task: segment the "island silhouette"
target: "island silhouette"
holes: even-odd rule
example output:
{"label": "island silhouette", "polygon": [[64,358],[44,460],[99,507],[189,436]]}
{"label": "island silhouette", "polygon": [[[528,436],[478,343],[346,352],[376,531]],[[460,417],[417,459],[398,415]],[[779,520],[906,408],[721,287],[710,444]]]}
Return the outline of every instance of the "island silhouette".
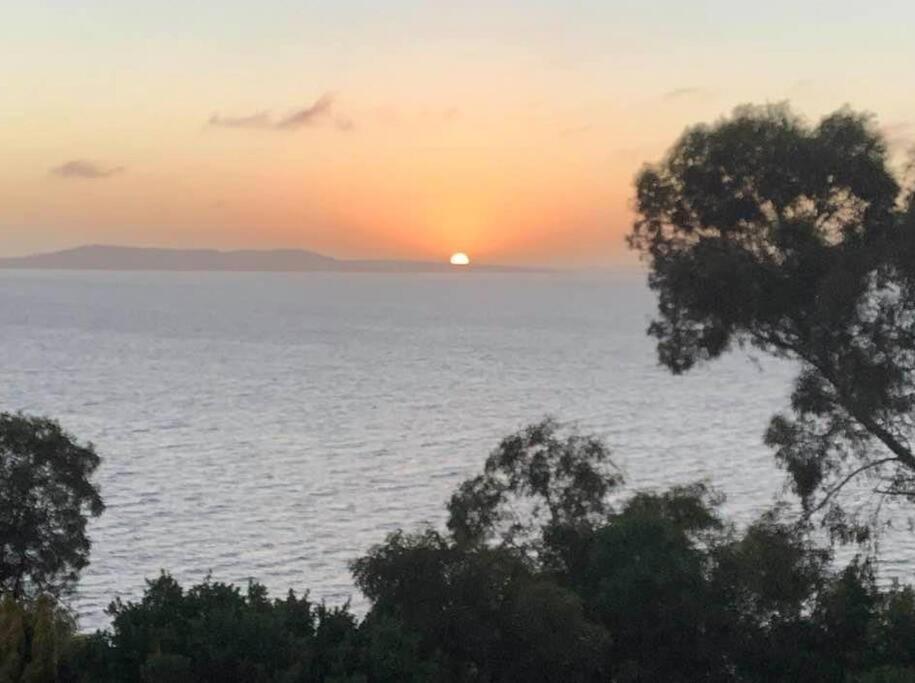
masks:
{"label": "island silhouette", "polygon": [[399,260],[374,260],[340,259],[301,249],[247,250],[222,251],[213,249],[179,249],[132,247],[104,245],[89,245],[60,251],[17,257],[0,258],[0,268],[11,269],[110,270],[281,272],[302,272],[431,273],[467,270],[493,272],[548,272],[549,269],[486,264],[455,266],[446,262]]}

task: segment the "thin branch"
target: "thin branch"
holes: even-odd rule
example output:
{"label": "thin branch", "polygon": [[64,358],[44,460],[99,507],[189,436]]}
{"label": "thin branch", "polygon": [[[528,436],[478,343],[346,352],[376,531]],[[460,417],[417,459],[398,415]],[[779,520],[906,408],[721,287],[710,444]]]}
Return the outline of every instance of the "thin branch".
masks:
{"label": "thin branch", "polygon": [[842,481],[829,491],[821,501],[814,507],[805,513],[804,518],[806,520],[825,506],[831,498],[841,490],[852,479],[866,470],[886,464],[890,462],[895,462],[899,461],[899,457],[889,457],[865,464],[849,473]]}
{"label": "thin branch", "polygon": [[[831,384],[837,393],[838,403],[847,413],[889,449],[904,466],[911,470],[915,470],[915,457],[910,448],[897,439],[885,428],[878,424],[871,418],[861,413],[855,408],[854,403],[845,393],[841,385],[836,379],[830,369],[809,354],[795,346],[782,342],[781,346],[795,354],[802,360],[818,370],[822,377]],[[770,340],[770,343],[779,344],[779,342]],[[761,336],[757,334],[757,339]]]}
{"label": "thin branch", "polygon": [[908,496],[910,497],[915,496],[915,490],[893,489],[874,489],[874,493],[877,493],[885,495],[902,496]]}

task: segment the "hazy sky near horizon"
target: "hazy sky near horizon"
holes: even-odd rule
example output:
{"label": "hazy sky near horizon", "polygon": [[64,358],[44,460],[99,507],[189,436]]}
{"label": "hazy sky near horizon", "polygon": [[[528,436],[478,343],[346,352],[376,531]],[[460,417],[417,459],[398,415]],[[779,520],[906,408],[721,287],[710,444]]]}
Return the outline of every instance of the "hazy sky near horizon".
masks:
{"label": "hazy sky near horizon", "polygon": [[158,246],[240,248],[304,247],[343,257],[444,259],[458,249],[487,262],[597,265],[629,260],[622,239],[631,222],[632,177],[643,162],[657,159],[687,124],[713,120],[741,103],[787,101],[811,120],[844,104],[873,112],[899,150],[915,142],[915,3],[904,1],[635,2],[538,0],[437,2],[413,0],[292,1],[13,0],[4,6],[0,45],[0,256],[96,243]]}

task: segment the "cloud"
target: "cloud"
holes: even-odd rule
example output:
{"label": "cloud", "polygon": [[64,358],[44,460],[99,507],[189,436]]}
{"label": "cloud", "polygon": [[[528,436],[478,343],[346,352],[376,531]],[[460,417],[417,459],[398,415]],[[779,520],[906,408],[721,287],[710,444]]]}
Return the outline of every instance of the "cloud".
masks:
{"label": "cloud", "polygon": [[703,97],[710,94],[708,90],[700,87],[683,87],[668,91],[662,95],[662,99],[667,100],[674,100],[697,97]]}
{"label": "cloud", "polygon": [[333,99],[329,94],[325,94],[311,105],[292,113],[275,124],[276,128],[282,130],[292,130],[304,127],[312,126],[321,123],[331,117],[333,105]]}
{"label": "cloud", "polygon": [[330,125],[342,131],[349,131],[354,129],[355,125],[351,119],[336,112],[335,99],[330,93],[325,93],[312,104],[303,108],[296,110],[281,118],[275,119],[266,111],[244,116],[225,116],[218,114],[212,115],[208,122],[209,126],[242,129],[252,129],[286,131],[293,131],[307,127],[315,127],[323,125]]}
{"label": "cloud", "polygon": [[211,116],[208,122],[211,126],[234,128],[268,128],[272,126],[267,112],[260,112],[252,115],[236,117],[226,116],[215,114]]}
{"label": "cloud", "polygon": [[53,175],[61,178],[70,179],[101,179],[108,178],[122,173],[126,170],[122,166],[112,167],[106,167],[94,162],[86,160],[77,159],[65,162],[58,166],[51,168],[49,172]]}

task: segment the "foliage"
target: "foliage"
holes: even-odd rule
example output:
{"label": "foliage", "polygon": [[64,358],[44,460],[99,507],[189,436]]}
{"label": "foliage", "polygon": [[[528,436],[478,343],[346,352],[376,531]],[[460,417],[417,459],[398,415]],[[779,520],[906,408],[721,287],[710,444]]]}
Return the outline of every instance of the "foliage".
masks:
{"label": "foliage", "polygon": [[87,515],[97,516],[103,511],[103,504],[98,491],[90,479],[99,463],[99,458],[91,445],[80,445],[54,421],[42,418],[0,413],[0,595],[7,594],[19,599],[33,597],[42,593],[59,594],[69,588],[88,561],[90,542],[86,534]]}
{"label": "foliage", "polygon": [[48,596],[41,596],[33,601],[18,602],[9,594],[0,599],[0,683],[50,683],[58,679],[58,667],[70,644],[75,622]]}
{"label": "foliage", "polygon": [[456,541],[466,544],[493,543],[516,549],[529,558],[560,565],[572,561],[582,534],[612,511],[610,496],[622,483],[622,476],[613,463],[607,448],[599,439],[574,433],[561,437],[557,421],[548,418],[503,439],[486,460],[483,473],[462,483],[449,501],[447,526]]}
{"label": "foliage", "polygon": [[[66,683],[165,683],[228,681],[374,683],[560,681],[907,681],[915,671],[915,593],[908,587],[879,588],[871,562],[856,560],[839,572],[832,568],[830,551],[813,544],[807,524],[787,521],[783,509],[772,510],[741,531],[721,516],[721,497],[703,483],[622,497],[606,447],[594,437],[562,436],[557,423],[547,420],[505,440],[489,459],[484,474],[459,487],[451,502],[449,531],[396,532],[352,564],[354,577],[370,604],[361,622],[347,607],[331,608],[290,592],[284,599],[270,599],[264,586],[252,582],[246,589],[209,580],[186,589],[166,573],[149,583],[140,601],[111,603],[111,628],[88,635],[73,635],[73,623],[52,596],[16,600],[9,592],[0,604],[0,683],[59,681]],[[517,515],[499,511],[509,497]],[[498,495],[467,496],[480,487]],[[472,535],[462,521],[473,520]]]}
{"label": "foliage", "polygon": [[81,681],[228,681],[332,680],[335,676],[345,679],[350,667],[351,640],[356,636],[356,621],[346,608],[331,609],[290,592],[284,600],[269,600],[265,587],[252,582],[245,592],[234,586],[208,580],[185,591],[170,575],[164,574],[150,583],[139,603],[115,601],[108,610],[113,622],[111,630],[83,643],[83,650],[74,656]]}
{"label": "foliage", "polygon": [[910,445],[915,395],[915,207],[889,168],[886,144],[871,118],[843,108],[811,127],[784,106],[739,107],[732,116],[713,125],[688,128],[661,163],[645,168],[636,180],[638,217],[628,242],[650,262],[650,285],[657,293],[659,314],[648,330],[658,341],[659,360],[676,374],[720,356],[737,343],[801,363],[788,414],[775,415],[765,436],[810,513],[828,507],[824,519],[839,536],[852,539],[859,530],[843,513],[834,494],[859,475],[871,476],[880,495],[915,495],[915,454]]}
{"label": "foliage", "polygon": [[431,531],[411,536],[398,532],[353,565],[357,584],[374,604],[364,626],[371,631],[376,623],[395,623],[418,639],[416,653],[436,671],[438,681],[534,680],[590,680],[602,670],[602,658],[608,635],[597,625],[587,621],[580,598],[569,590],[532,574],[516,550],[460,545]]}
{"label": "foliage", "polygon": [[[441,681],[697,681],[844,680],[849,673],[868,678],[904,675],[913,653],[906,627],[915,610],[909,590],[879,591],[869,562],[855,563],[837,574],[831,568],[831,552],[812,543],[807,526],[786,520],[783,509],[772,510],[740,533],[720,516],[721,497],[702,483],[657,493],[640,492],[612,506],[602,501],[601,513],[575,516],[575,543],[561,546],[561,563],[550,553],[530,553],[530,548],[552,548],[553,514],[541,525],[496,513],[506,491],[513,495],[511,510],[535,510],[547,496],[531,482],[551,481],[566,468],[561,458],[551,458],[546,472],[530,465],[543,443],[551,443],[553,453],[601,453],[596,462],[610,462],[605,447],[593,437],[571,442],[593,444],[587,449],[563,448],[554,422],[545,433],[538,424],[504,441],[487,462],[485,474],[462,485],[451,502],[450,536],[430,530],[412,536],[398,531],[353,565],[356,582],[373,604],[362,628],[371,630],[374,623],[396,624],[413,638],[414,654],[432,667]],[[612,474],[597,498],[592,486],[564,488],[569,498],[581,497],[570,509],[589,510],[583,501],[603,500],[616,484]],[[469,503],[480,506],[485,514],[474,514],[464,516]],[[527,532],[526,543],[516,543],[518,526]],[[474,534],[466,534],[465,518],[474,520]],[[482,490],[498,492],[492,496],[465,495]]]}
{"label": "foliage", "polygon": [[[270,599],[264,586],[252,582],[246,589],[209,580],[184,590],[168,573],[149,583],[141,601],[110,604],[111,628],[88,635],[74,635],[74,623],[51,594],[30,597],[8,590],[0,603],[0,681],[126,682],[241,681],[384,683],[399,681],[485,682],[534,681],[906,681],[915,673],[915,593],[908,587],[879,588],[871,562],[856,560],[839,572],[832,569],[831,552],[813,543],[806,522],[790,522],[778,507],[741,531],[721,517],[721,497],[704,483],[621,496],[621,479],[604,444],[596,437],[564,434],[557,422],[547,419],[503,440],[486,462],[483,474],[460,485],[449,503],[448,531],[396,532],[352,564],[354,578],[371,605],[361,622],[347,607],[331,608],[290,592],[284,599]],[[17,417],[3,432],[5,454],[30,454],[41,472],[26,475],[11,455],[5,461],[10,483],[34,482],[55,501],[74,500],[56,492],[61,463],[92,473],[94,452],[77,446],[54,423]],[[42,504],[34,494],[23,505]]]}
{"label": "foliage", "polygon": [[702,484],[656,493],[638,493],[591,528],[574,569],[565,571],[531,562],[516,547],[469,545],[430,530],[416,535],[395,534],[353,565],[357,582],[373,605],[361,629],[371,631],[375,623],[396,624],[416,644],[412,653],[443,681],[760,681],[783,680],[842,681],[849,674],[871,676],[896,675],[908,667],[915,652],[909,628],[915,618],[915,603],[909,590],[879,591],[869,563],[854,563],[838,574],[831,569],[831,553],[812,544],[807,528],[786,522],[776,509],[739,533],[719,516],[719,499]]}
{"label": "foliage", "polygon": [[282,600],[270,600],[262,586],[251,584],[247,590],[208,581],[184,591],[168,574],[150,582],[141,602],[112,604],[110,630],[73,639],[59,658],[58,681],[347,681],[351,682],[668,681],[899,681],[915,671],[915,596],[909,588],[879,589],[869,563],[856,561],[838,573],[830,569],[830,553],[811,544],[806,530],[769,513],[740,534],[720,517],[717,497],[697,484],[660,493],[637,493],[592,528],[581,569],[569,574],[535,565],[516,548],[462,543],[430,529],[416,534],[396,533],[353,564],[356,580],[372,604],[361,623],[346,608],[330,609],[291,594]]}

